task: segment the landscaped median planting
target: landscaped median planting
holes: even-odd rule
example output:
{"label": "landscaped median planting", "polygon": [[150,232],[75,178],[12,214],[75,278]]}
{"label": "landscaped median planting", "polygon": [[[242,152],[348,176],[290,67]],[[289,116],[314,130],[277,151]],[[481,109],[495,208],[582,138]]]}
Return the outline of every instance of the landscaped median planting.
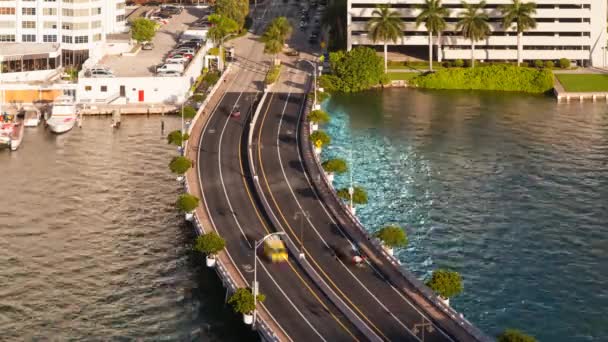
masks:
{"label": "landscaped median planting", "polygon": [[265,83],[268,85],[275,83],[279,78],[281,69],[281,65],[276,65],[272,67],[271,67],[268,72],[265,79]]}
{"label": "landscaped median planting", "polygon": [[510,91],[514,91],[534,93],[544,93],[553,89],[553,75],[550,69],[541,69],[520,67],[509,65],[493,65],[489,66],[476,68],[452,68],[439,70],[433,73],[420,74],[409,81],[409,84],[420,88],[441,89],[489,90]]}
{"label": "landscaped median planting", "polygon": [[559,81],[566,91],[571,92],[608,92],[608,75],[604,74],[555,74]]}

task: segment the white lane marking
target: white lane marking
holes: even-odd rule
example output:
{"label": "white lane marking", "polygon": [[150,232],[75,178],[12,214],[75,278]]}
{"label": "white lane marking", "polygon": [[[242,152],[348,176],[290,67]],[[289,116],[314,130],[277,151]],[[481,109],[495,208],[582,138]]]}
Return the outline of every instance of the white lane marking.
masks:
{"label": "white lane marking", "polygon": [[[316,190],[312,184],[307,172],[303,172],[304,175],[317,200],[326,214],[332,222],[337,227],[341,234],[350,244],[354,246],[354,244],[347,236],[340,225],[339,226],[333,217],[328,211],[324,203],[320,199]],[[387,282],[392,289],[407,303],[424,318],[428,320],[433,326],[452,342],[456,342],[451,337],[435,324],[398,290],[391,283]],[[299,147],[299,134],[296,134],[296,146],[298,146],[298,158],[303,171],[305,168]],[[303,103],[299,112],[296,131],[299,132],[299,128],[301,123],[301,117],[304,103]],[[371,264],[367,262],[374,270],[377,274],[383,274]],[[284,175],[291,191],[288,179],[286,177],[283,169]],[[310,219],[306,220],[315,228],[310,221]],[[367,292],[371,294],[366,288],[362,285]],[[360,283],[358,279],[353,275],[354,278]],[[406,326],[407,330],[411,332]],[[283,167],[281,161],[281,167]],[[419,339],[416,335],[415,337]]]}
{"label": "white lane marking", "polygon": [[[197,155],[197,163],[200,159],[200,154],[203,138],[211,118],[217,110],[227,93],[228,92],[224,92],[224,93],[210,114],[210,118],[206,122],[203,128],[199,141]],[[201,176],[201,172],[198,170],[197,175],[199,182],[201,193],[205,207],[214,230],[219,234],[220,233],[216,226],[208,206],[207,202],[205,198],[205,193],[203,189],[203,184]],[[244,276],[232,257],[227,248],[226,247],[225,252],[228,257],[245,283],[249,286],[251,285]],[[279,328],[288,339],[293,342],[292,338],[280,324],[278,320],[271,314],[270,310],[266,310],[272,320],[276,323]],[[228,86],[228,90],[230,88],[237,78],[236,75]],[[264,271],[268,274],[267,270]]]}
{"label": "white lane marking", "polygon": [[[223,177],[221,158],[222,144],[223,137],[228,124],[232,117],[229,115],[226,120],[225,124],[220,135],[219,141],[218,152],[218,167],[220,174],[220,180],[226,200],[232,213],[232,216],[236,224],[250,247],[252,248],[248,238],[247,238],[239,221],[234,212],[233,207],[227,192]],[[276,286],[283,295],[289,302],[307,324],[323,341],[327,341],[323,337],[297,307],[288,296],[281,288],[262,263],[260,263],[268,276]],[[240,93],[233,106],[233,110],[235,108],[244,91],[243,89]]]}

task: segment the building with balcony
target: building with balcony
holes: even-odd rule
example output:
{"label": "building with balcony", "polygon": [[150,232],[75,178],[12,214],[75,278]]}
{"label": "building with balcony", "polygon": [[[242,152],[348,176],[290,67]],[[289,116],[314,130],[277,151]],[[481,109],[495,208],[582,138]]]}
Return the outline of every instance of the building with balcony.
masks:
{"label": "building with balcony", "polygon": [[[537,4],[535,17],[538,27],[524,33],[522,38],[523,50],[522,57],[524,61],[569,59],[585,66],[605,67],[608,62],[606,53],[607,4],[607,0],[528,0]],[[428,34],[424,25],[416,27],[415,18],[422,11],[418,8],[425,0],[347,0],[347,46],[349,50],[354,46],[363,45],[381,49],[383,42],[372,42],[367,33],[367,23],[377,5],[388,4],[394,11],[398,12],[404,23],[403,35],[397,43],[389,42],[388,50],[400,59],[428,59]],[[491,36],[475,44],[475,59],[487,61],[517,61],[517,34],[514,29],[503,30],[500,6],[510,4],[512,0],[487,0],[485,9],[490,18]],[[450,10],[450,16],[446,18],[447,26],[440,39],[434,38],[433,54],[436,60],[471,59],[471,42],[456,31],[459,14],[464,10],[460,0],[443,0],[443,5]],[[470,3],[478,3],[480,0],[466,0]]]}

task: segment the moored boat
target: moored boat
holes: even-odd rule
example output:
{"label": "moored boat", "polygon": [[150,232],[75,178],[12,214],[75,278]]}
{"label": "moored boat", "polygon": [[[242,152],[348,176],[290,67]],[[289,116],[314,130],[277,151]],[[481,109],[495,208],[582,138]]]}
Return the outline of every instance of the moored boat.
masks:
{"label": "moored boat", "polygon": [[32,106],[25,109],[24,110],[24,126],[27,127],[35,127],[39,125],[41,118],[41,113],[37,108]]}
{"label": "moored boat", "polygon": [[24,124],[22,120],[17,119],[17,120],[13,125],[12,131],[10,134],[10,148],[12,151],[16,151],[18,149],[22,142],[24,134]]}
{"label": "moored boat", "polygon": [[47,120],[47,124],[50,130],[55,133],[62,133],[66,132],[70,130],[74,127],[77,118],[76,107],[72,97],[63,95],[55,99],[52,106],[51,113],[51,117]]}
{"label": "moored boat", "polygon": [[15,115],[5,114],[0,115],[0,147],[10,147],[11,143],[11,135],[13,131],[14,121]]}

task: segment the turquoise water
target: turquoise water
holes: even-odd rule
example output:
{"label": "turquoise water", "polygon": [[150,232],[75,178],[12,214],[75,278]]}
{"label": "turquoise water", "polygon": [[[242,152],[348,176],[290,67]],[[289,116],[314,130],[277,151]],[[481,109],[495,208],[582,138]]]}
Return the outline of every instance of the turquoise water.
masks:
{"label": "turquoise water", "polygon": [[[522,329],[543,341],[608,341],[608,212],[608,105],[587,103],[558,104],[548,97],[486,92],[423,91],[404,89],[391,89],[350,95],[335,96],[324,104],[333,119],[326,128],[332,137],[332,145],[323,151],[323,158],[338,156],[349,159],[351,148],[354,183],[365,186],[371,203],[358,208],[358,216],[368,230],[373,231],[391,222],[406,227],[410,242],[408,248],[396,252],[406,267],[422,279],[429,276],[433,269],[447,267],[458,271],[463,275],[465,292],[452,300],[452,305],[489,335],[495,335],[507,327]],[[336,176],[337,187],[348,186],[350,174]]]}

